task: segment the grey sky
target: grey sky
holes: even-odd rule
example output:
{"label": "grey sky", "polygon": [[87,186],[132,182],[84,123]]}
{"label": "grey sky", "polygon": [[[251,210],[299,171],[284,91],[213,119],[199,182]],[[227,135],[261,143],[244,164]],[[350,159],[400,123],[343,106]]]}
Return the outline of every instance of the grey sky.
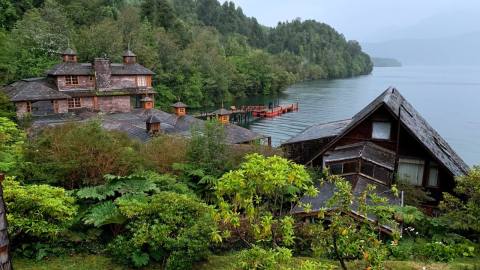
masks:
{"label": "grey sky", "polygon": [[[246,15],[256,17],[263,25],[275,26],[278,21],[292,20],[298,17],[305,19],[315,19],[331,25],[348,38],[363,41],[370,41],[392,39],[399,35],[404,35],[408,32],[417,32],[416,28],[423,29],[421,34],[443,35],[450,35],[449,31],[456,33],[464,33],[480,30],[480,1],[475,0],[351,0],[232,0],[241,7]],[[445,30],[446,25],[453,21],[454,28]],[[410,37],[416,37],[415,33],[411,33]]]}

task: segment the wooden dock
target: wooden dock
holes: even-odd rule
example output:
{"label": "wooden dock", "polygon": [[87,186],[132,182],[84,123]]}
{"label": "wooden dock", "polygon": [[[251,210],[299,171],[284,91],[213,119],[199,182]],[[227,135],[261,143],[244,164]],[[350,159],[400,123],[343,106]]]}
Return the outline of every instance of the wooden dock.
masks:
{"label": "wooden dock", "polygon": [[[230,122],[236,124],[247,124],[255,119],[260,118],[271,118],[279,116],[286,113],[298,111],[299,107],[298,102],[293,104],[274,106],[276,107],[272,107],[261,105],[256,105],[242,106],[239,108],[232,106],[229,111],[230,113]],[[201,119],[210,119],[217,116],[213,113],[199,113],[194,116]]]}

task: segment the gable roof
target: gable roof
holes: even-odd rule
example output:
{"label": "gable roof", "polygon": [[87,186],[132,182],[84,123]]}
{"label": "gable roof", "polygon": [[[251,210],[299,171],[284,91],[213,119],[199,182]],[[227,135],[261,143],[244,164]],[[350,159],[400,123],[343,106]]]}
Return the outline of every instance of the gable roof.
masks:
{"label": "gable roof", "polygon": [[30,78],[28,79],[24,79],[13,83],[5,87],[3,91],[9,97],[11,101],[15,102],[24,101],[38,101],[42,100],[63,99],[67,99],[72,97],[56,90],[55,91],[56,87],[49,82],[46,78]]}
{"label": "gable roof", "polygon": [[393,116],[400,120],[401,123],[413,137],[417,139],[431,154],[455,176],[466,174],[469,169],[468,165],[461,159],[444,139],[428,123],[414,108],[400,93],[396,88],[390,87],[380,95],[373,101],[359,112],[353,116],[351,121],[348,125],[344,127],[340,134],[307,163],[310,163],[321,155],[336,142],[360,123],[379,108],[383,105],[391,112]]}

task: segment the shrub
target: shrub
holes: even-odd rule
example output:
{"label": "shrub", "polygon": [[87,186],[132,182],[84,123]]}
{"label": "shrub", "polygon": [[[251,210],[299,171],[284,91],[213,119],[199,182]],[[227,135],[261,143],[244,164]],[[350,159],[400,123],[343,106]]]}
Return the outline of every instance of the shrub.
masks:
{"label": "shrub", "polygon": [[[381,238],[380,230],[382,226],[387,225],[392,231],[393,244],[397,241],[399,236],[398,223],[393,219],[396,209],[389,204],[387,198],[379,196],[375,191],[375,186],[369,185],[359,194],[354,194],[351,183],[341,177],[325,173],[326,180],[325,184],[333,185],[334,190],[333,195],[327,201],[324,210],[318,213],[318,218],[326,220],[325,224],[319,223],[318,233],[312,242],[312,248],[319,256],[332,258],[338,261],[342,269],[347,270],[347,261],[356,260],[363,264],[365,268],[372,269],[383,269],[383,263],[388,255],[388,247],[386,243],[387,239]],[[365,219],[369,216],[375,216],[377,222],[372,222]],[[356,210],[357,218],[349,214]]]}
{"label": "shrub", "polygon": [[404,241],[400,241],[398,245],[390,246],[391,256],[396,259],[405,260],[421,260],[428,261],[449,262],[455,259],[465,257],[473,257],[475,254],[475,245],[464,239],[460,242],[450,241],[433,241],[429,239],[418,238],[414,239],[409,239]]}
{"label": "shrub", "polygon": [[440,208],[443,212],[443,214],[440,218],[450,229],[471,239],[480,240],[480,219],[478,218],[480,215],[480,166],[477,166],[471,169],[467,175],[461,176],[456,179],[456,186],[454,195],[447,193],[443,194],[444,199],[440,204]]}
{"label": "shrub", "polygon": [[186,162],[186,146],[187,142],[184,138],[180,137],[170,136],[166,135],[162,135],[152,139],[143,145],[142,146],[140,152],[144,159],[144,163],[147,168],[156,171],[160,173],[174,173],[172,166],[175,162],[176,163]]}
{"label": "shrub", "polygon": [[15,110],[16,112],[15,106],[10,100],[10,99],[4,92],[0,92],[0,117],[4,117],[14,120],[14,119],[16,115]]}
{"label": "shrub", "polygon": [[7,213],[9,235],[14,248],[32,248],[38,250],[46,250],[45,242],[54,242],[67,231],[77,213],[77,209],[74,198],[70,195],[62,188],[45,185],[23,185],[11,177],[7,177],[3,183],[4,191],[4,198],[8,212]]}
{"label": "shrub", "polygon": [[258,241],[264,241],[274,244],[282,244],[288,247],[294,243],[294,221],[289,212],[304,194],[314,196],[317,192],[309,175],[304,166],[296,164],[286,159],[276,156],[266,158],[258,154],[251,154],[246,156],[240,168],[226,173],[215,183],[214,188],[218,203],[220,217],[223,223],[230,226],[234,230],[245,229]]}
{"label": "shrub", "polygon": [[164,262],[166,269],[191,269],[193,263],[204,259],[208,256],[212,233],[216,230],[216,224],[213,218],[212,209],[192,196],[170,192],[161,192],[150,196],[126,196],[118,198],[115,202],[121,213],[128,219],[125,232],[116,238],[109,246],[110,253],[117,259],[139,267],[147,265],[152,260]]}
{"label": "shrub", "polygon": [[23,149],[22,148],[24,143],[25,135],[23,131],[21,131],[13,121],[5,117],[0,117],[0,172],[6,172],[8,173],[14,171],[20,163],[22,156]]}
{"label": "shrub", "polygon": [[71,189],[85,186],[102,184],[104,174],[127,175],[138,169],[141,163],[138,151],[139,144],[130,139],[123,133],[104,130],[98,122],[92,121],[84,124],[67,124],[44,129],[36,138],[28,143],[26,149],[26,158],[28,162],[23,168],[25,178],[62,186]]}

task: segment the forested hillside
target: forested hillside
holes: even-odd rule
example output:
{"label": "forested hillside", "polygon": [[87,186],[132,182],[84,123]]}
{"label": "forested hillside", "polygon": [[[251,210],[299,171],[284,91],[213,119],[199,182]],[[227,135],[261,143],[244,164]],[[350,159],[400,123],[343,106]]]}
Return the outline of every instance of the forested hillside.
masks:
{"label": "forested hillside", "polygon": [[229,2],[221,4],[216,0],[135,0],[0,0],[0,84],[5,84],[21,78],[42,76],[44,71],[59,61],[58,52],[70,46],[77,50],[81,61],[89,62],[95,57],[106,55],[113,61],[120,61],[122,53],[128,46],[138,55],[139,62],[156,72],[155,86],[160,96],[157,100],[163,105],[179,99],[193,107],[201,107],[243,96],[278,93],[291,83],[303,80],[346,77],[371,73],[372,65],[369,56],[363,52],[357,41],[348,41],[331,27],[319,22],[298,20],[278,24],[274,29],[260,25],[255,18],[247,17],[240,8]]}

